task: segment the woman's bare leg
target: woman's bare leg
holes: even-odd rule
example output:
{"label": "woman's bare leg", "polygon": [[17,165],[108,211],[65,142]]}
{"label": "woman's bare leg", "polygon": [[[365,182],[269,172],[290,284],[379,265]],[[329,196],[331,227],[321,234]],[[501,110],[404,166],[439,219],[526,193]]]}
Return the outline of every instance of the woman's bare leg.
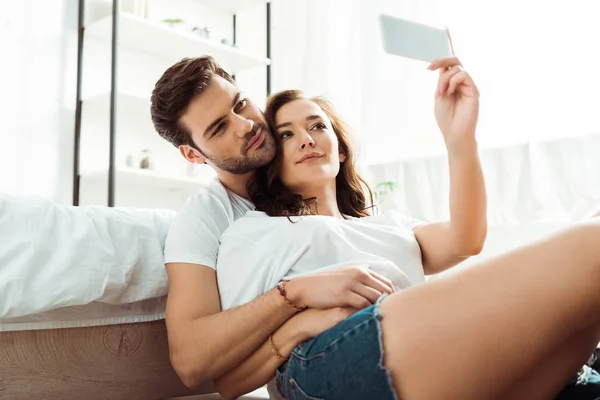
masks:
{"label": "woman's bare leg", "polygon": [[[381,305],[385,365],[390,369],[397,392],[403,400],[426,399],[494,399],[504,394],[543,361],[544,357],[576,334],[600,323],[600,221],[596,219],[560,233],[540,242],[483,262],[478,265],[389,296]],[[563,376],[576,373],[577,368],[566,364]]]}
{"label": "woman's bare leg", "polygon": [[[570,372],[580,370],[596,347],[600,336],[600,323],[573,336],[557,348],[553,350],[536,366],[503,395],[498,398],[505,400],[538,400],[554,398],[576,375]],[[493,369],[493,359],[491,363]]]}

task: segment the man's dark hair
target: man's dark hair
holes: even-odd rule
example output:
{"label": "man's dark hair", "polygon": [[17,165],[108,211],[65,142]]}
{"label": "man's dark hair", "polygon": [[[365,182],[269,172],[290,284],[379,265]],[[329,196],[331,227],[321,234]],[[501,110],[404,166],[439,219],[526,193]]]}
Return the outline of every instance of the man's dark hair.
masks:
{"label": "man's dark hair", "polygon": [[166,70],[156,84],[151,97],[151,117],[155,128],[159,135],[177,147],[181,145],[189,145],[196,148],[191,138],[191,132],[180,120],[181,116],[185,113],[191,101],[204,91],[215,74],[234,84],[233,78],[215,62],[211,56],[203,56],[194,58],[184,58]]}

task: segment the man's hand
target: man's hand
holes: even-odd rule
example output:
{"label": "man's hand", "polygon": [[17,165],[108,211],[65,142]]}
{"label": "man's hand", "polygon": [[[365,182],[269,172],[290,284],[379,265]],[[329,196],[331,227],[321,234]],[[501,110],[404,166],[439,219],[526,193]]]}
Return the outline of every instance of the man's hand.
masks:
{"label": "man's hand", "polygon": [[429,67],[430,70],[439,70],[439,78],[435,98],[435,105],[434,109],[436,120],[445,140],[447,146],[459,145],[466,142],[470,143],[474,141],[479,109],[479,92],[471,77],[463,68],[457,57],[452,56],[434,61]]}
{"label": "man's hand", "polygon": [[345,267],[337,269],[299,277],[292,280],[286,285],[287,297],[294,305],[325,309],[337,307],[351,307],[359,310],[374,304],[383,293],[393,293],[394,289],[390,280],[364,267]]}

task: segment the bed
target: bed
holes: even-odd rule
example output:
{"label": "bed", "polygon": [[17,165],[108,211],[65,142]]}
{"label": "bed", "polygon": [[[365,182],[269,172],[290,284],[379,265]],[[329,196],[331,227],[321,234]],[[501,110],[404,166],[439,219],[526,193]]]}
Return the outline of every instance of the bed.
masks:
{"label": "bed", "polygon": [[114,399],[133,400],[160,399],[215,392],[210,382],[191,391],[182,384],[170,365],[164,318],[164,311],[168,286],[163,260],[164,241],[174,212],[166,210],[150,210],[100,207],[79,207],[59,206],[43,199],[0,195],[0,400],[37,399]]}
{"label": "bed", "polygon": [[174,372],[169,361],[165,327],[163,319],[158,321],[90,327],[0,332],[0,398],[4,400],[37,399],[133,400],[160,399],[214,392],[212,384],[208,383],[192,390],[185,387]]}

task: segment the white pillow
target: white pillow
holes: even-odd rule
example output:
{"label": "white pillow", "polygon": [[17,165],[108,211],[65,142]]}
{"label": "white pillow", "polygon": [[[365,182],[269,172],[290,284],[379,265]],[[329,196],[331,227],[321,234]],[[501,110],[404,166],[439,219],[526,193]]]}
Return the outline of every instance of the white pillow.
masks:
{"label": "white pillow", "polygon": [[63,307],[98,302],[113,304],[124,304],[166,295],[168,286],[163,259],[164,241],[175,211],[125,208],[59,206],[45,199],[0,195],[0,320],[34,314]]}

